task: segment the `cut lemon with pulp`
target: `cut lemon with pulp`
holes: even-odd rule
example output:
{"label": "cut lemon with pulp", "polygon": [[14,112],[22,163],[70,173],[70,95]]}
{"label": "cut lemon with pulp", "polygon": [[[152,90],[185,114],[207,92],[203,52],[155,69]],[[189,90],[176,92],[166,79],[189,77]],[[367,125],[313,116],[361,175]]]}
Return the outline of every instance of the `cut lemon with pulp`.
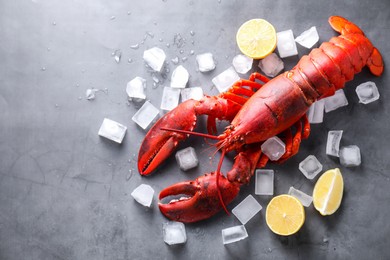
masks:
{"label": "cut lemon with pulp", "polygon": [[237,43],[239,48],[243,54],[254,59],[261,59],[265,57],[274,51],[276,47],[276,42],[277,38],[275,29],[270,23],[263,19],[252,19],[242,24],[237,33],[236,38]]}
{"label": "cut lemon with pulp", "polygon": [[330,215],[334,213],[340,206],[343,195],[343,186],[344,188],[343,178],[339,169],[335,168],[327,171],[321,175],[315,185],[313,192],[313,204],[315,208],[319,211],[321,215]]}
{"label": "cut lemon with pulp", "polygon": [[273,198],[268,205],[266,211],[266,222],[270,229],[275,233],[279,235],[286,236],[291,235],[295,233],[301,228],[304,223],[305,219],[305,212],[302,203],[296,198],[292,196],[288,195],[280,195]]}

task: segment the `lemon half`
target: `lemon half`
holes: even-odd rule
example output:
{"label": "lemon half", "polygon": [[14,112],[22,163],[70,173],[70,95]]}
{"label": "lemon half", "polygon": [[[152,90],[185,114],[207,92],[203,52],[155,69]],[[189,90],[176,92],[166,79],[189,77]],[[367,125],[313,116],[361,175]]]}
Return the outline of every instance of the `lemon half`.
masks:
{"label": "lemon half", "polygon": [[263,19],[252,19],[242,24],[238,31],[236,35],[236,40],[239,48],[243,54],[254,59],[261,59],[272,53],[276,47],[276,40],[277,42],[276,32],[273,26],[267,21]]}
{"label": "lemon half", "polygon": [[284,194],[275,197],[271,200],[267,207],[266,212],[266,222],[270,229],[275,233],[279,235],[286,236],[291,235],[297,232],[301,228],[305,221],[305,213],[304,208],[302,204],[298,199],[294,197],[289,195]]}

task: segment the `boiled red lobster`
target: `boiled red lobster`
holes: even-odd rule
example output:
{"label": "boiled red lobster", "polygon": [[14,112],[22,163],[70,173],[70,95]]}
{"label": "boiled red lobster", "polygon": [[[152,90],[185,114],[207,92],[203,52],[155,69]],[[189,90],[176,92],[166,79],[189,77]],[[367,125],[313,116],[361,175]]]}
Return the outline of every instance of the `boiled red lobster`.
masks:
{"label": "boiled red lobster", "polygon": [[[261,152],[260,145],[270,137],[279,136],[286,144],[286,153],[276,162],[283,162],[298,152],[301,140],[309,136],[310,128],[306,115],[308,109],[316,100],[333,95],[336,90],[343,88],[346,81],[350,81],[366,65],[375,76],[380,76],[383,71],[383,61],[380,53],[365,36],[359,27],[342,17],[333,16],[328,19],[331,27],[341,34],[311,51],[309,55],[304,55],[295,67],[271,80],[258,73],[252,74],[248,80],[239,80],[227,91],[216,96],[204,96],[200,101],[190,100],[184,102],[161,118],[148,132],[140,148],[138,166],[140,174],[147,175],[156,169],[175,149],[180,141],[186,139],[194,128],[199,115],[208,115],[207,124],[208,133],[203,135],[217,140],[216,147],[222,154],[216,171],[201,176],[195,180],[178,183],[162,190],[159,196],[160,200],[166,197],[183,194],[190,197],[159,204],[160,210],[167,218],[182,222],[194,222],[211,217],[229,204],[238,195],[241,185],[248,183],[256,168],[264,167],[269,158]],[[232,170],[228,172],[226,178],[221,172],[221,165],[226,152],[237,151]],[[216,119],[232,122],[221,135],[215,136],[210,135],[216,133]]]}

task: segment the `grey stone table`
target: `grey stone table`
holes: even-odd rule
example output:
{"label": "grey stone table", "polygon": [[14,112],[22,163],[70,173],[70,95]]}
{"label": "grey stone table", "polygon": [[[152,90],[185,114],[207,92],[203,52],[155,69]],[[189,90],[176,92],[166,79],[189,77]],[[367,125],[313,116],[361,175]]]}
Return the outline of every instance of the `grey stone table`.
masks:
{"label": "grey stone table", "polygon": [[[390,64],[390,48],[388,42],[390,23],[389,2],[385,0],[345,1],[223,1],[165,0],[139,1],[89,1],[0,0],[0,259],[234,259],[346,259],[389,258],[390,211],[389,138],[390,94],[388,69],[377,79],[365,69],[346,85],[345,91],[350,105],[326,114],[322,124],[312,126],[312,133],[308,140],[303,141],[299,154],[282,165],[269,164],[268,168],[275,169],[275,194],[287,193],[290,185],[311,194],[315,181],[308,181],[298,170],[298,163],[311,154],[315,155],[326,169],[340,167],[345,181],[344,198],[340,209],[332,216],[322,218],[312,206],[306,209],[306,223],[297,234],[286,238],[272,234],[265,222],[265,208],[271,197],[254,196],[264,209],[246,225],[249,236],[246,240],[223,246],[220,230],[239,224],[237,219],[222,212],[208,220],[186,226],[187,244],[169,247],[162,239],[162,224],[167,221],[158,210],[156,193],[151,209],[145,208],[134,201],[130,194],[141,183],[150,184],[157,193],[163,188],[176,182],[195,178],[203,173],[215,170],[219,155],[210,161],[213,150],[203,139],[192,137],[180,147],[194,146],[201,162],[198,168],[187,172],[180,171],[173,156],[151,177],[141,177],[137,171],[137,152],[145,132],[130,120],[139,107],[126,101],[126,83],[138,75],[147,79],[146,94],[151,103],[159,107],[163,86],[169,85],[170,72],[154,87],[151,74],[143,62],[142,55],[145,49],[158,46],[167,53],[167,68],[172,72],[176,65],[171,62],[176,56],[191,75],[188,87],[201,86],[205,93],[212,95],[217,93],[211,82],[212,78],[229,67],[234,56],[240,53],[235,41],[235,34],[242,23],[252,18],[263,18],[271,22],[278,31],[292,29],[296,36],[312,26],[316,26],[322,43],[336,34],[326,22],[330,15],[342,15],[359,25],[382,53],[386,64]],[[362,152],[362,165],[355,168],[343,168],[337,159],[324,154],[328,130],[344,130],[341,145],[357,144]],[[128,131],[122,144],[118,145],[98,136],[98,130],[105,117],[127,125]],[[368,105],[359,104],[354,87],[365,81],[373,81],[378,85],[381,96],[379,101]],[[198,73],[195,55],[211,51],[218,63],[216,69],[209,73]],[[254,181],[241,189],[239,196],[228,206],[230,210],[249,194],[254,194]],[[308,50],[298,46],[299,55],[284,59],[286,69],[291,69]],[[94,100],[86,101],[85,92],[89,88],[99,89]],[[230,168],[233,160],[231,155],[223,165],[224,173]],[[118,48],[123,53],[118,64],[112,55]],[[203,120],[198,130],[205,131]]]}

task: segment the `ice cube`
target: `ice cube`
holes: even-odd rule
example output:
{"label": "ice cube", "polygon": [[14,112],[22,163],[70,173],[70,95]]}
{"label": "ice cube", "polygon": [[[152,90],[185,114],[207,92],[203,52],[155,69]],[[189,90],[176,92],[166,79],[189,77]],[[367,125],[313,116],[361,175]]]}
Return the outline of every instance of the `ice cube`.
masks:
{"label": "ice cube", "polygon": [[339,157],[339,147],[343,132],[342,130],[332,130],[334,131],[329,131],[328,134],[326,149],[326,154],[329,155]]}
{"label": "ice cube", "polygon": [[274,172],[273,170],[263,169],[257,169],[255,172],[256,177],[255,184],[255,194],[258,195],[273,195],[274,193]]}
{"label": "ice cube", "polygon": [[349,105],[348,104],[348,101],[343,90],[344,89],[338,89],[333,96],[331,96],[324,98],[324,102],[325,102],[324,106],[325,108],[325,112],[329,112],[337,109],[338,108]]}
{"label": "ice cube", "polygon": [[220,93],[221,93],[227,90],[237,81],[240,79],[240,78],[236,72],[233,67],[231,67],[229,68],[218,75],[212,79],[213,84],[216,86]]}
{"label": "ice cube", "polygon": [[154,192],[153,188],[150,185],[142,184],[132,191],[131,195],[137,202],[146,207],[150,207],[152,203]]}
{"label": "ice cube", "polygon": [[204,53],[196,56],[196,59],[198,64],[198,68],[200,72],[206,72],[214,70],[216,66],[213,57],[214,56],[210,53]]}
{"label": "ice cube", "polygon": [[301,202],[303,206],[308,207],[309,207],[313,200],[313,198],[309,195],[299,190],[294,188],[295,187],[290,187],[288,194],[295,197],[296,198]]}
{"label": "ice cube", "polygon": [[239,54],[233,58],[233,62],[232,63],[236,71],[237,72],[241,74],[245,74],[252,68],[253,60],[253,59],[245,55]]}
{"label": "ice cube", "polygon": [[107,118],[104,118],[103,122],[99,130],[98,135],[118,143],[122,143],[122,141],[125,135],[127,128],[127,127],[119,123],[114,121]]}
{"label": "ice cube", "polygon": [[181,98],[182,102],[183,102],[189,99],[199,100],[203,98],[203,89],[200,87],[192,87],[190,88],[185,88],[181,90]]}
{"label": "ice cube", "polygon": [[163,223],[163,234],[164,242],[170,245],[182,244],[186,242],[187,238],[186,233],[185,226],[182,222],[168,221],[170,222]]}
{"label": "ice cube", "polygon": [[157,116],[159,114],[159,110],[148,101],[146,101],[142,106],[134,115],[132,118],[132,120],[145,130],[149,127],[149,126]]}
{"label": "ice cube", "polygon": [[181,65],[179,65],[173,72],[171,78],[171,85],[169,85],[173,88],[185,88],[189,78],[189,74],[187,70]]}
{"label": "ice cube", "polygon": [[258,66],[264,73],[265,74],[270,77],[274,77],[280,73],[284,68],[284,64],[282,60],[278,57],[276,53],[272,53],[261,60],[260,59]]}
{"label": "ice cube", "polygon": [[317,176],[317,174],[321,172],[323,167],[322,165],[314,155],[309,155],[309,156],[305,158],[302,162],[299,163],[299,170],[304,174],[307,179],[312,179]]}
{"label": "ice cube", "polygon": [[224,246],[226,244],[228,244],[233,243],[244,239],[248,237],[248,235],[244,225],[238,225],[240,226],[235,226],[228,228],[222,230],[222,238]]}
{"label": "ice cube", "polygon": [[160,108],[163,110],[169,111],[173,109],[178,105],[180,96],[180,89],[168,87],[164,87]]}
{"label": "ice cube", "polygon": [[341,148],[339,154],[340,162],[343,166],[350,167],[359,166],[361,163],[361,156],[359,147],[355,145],[350,145]]}
{"label": "ice cube", "polygon": [[146,99],[146,96],[144,90],[146,87],[146,80],[140,77],[135,77],[135,78],[128,82],[126,87],[126,91],[128,96],[130,100],[140,101]]}
{"label": "ice cube", "polygon": [[298,53],[292,30],[285,30],[287,31],[278,32],[277,35],[277,47],[280,57],[283,58],[293,56],[298,54]]}
{"label": "ice cube", "polygon": [[285,145],[283,141],[279,138],[276,136],[275,136],[268,139],[261,145],[261,149],[263,153],[267,155],[268,158],[272,161],[276,161],[282,157],[286,150],[285,149]]}
{"label": "ice cube", "polygon": [[95,97],[95,93],[99,90],[95,89],[91,88],[93,89],[87,89],[86,92],[86,99],[89,100],[94,100],[96,96]]}
{"label": "ice cube", "polygon": [[312,124],[316,124],[324,122],[323,121],[324,111],[324,107],[325,103],[323,99],[322,99],[315,102],[311,105],[307,114],[309,122]]}
{"label": "ice cube", "polygon": [[314,26],[309,29],[305,31],[294,40],[304,47],[309,49],[313,47],[319,40],[319,36],[315,26]]}
{"label": "ice cube", "polygon": [[165,52],[161,49],[157,47],[154,47],[145,51],[144,50],[143,58],[148,65],[155,71],[160,72],[164,64],[166,57],[166,56]]}
{"label": "ice cube", "polygon": [[247,197],[232,210],[232,212],[244,226],[248,221],[262,209],[262,207],[252,195],[248,195]]}
{"label": "ice cube", "polygon": [[358,86],[357,86],[356,90],[359,100],[360,103],[366,104],[370,103],[379,99],[380,95],[377,88],[376,84],[373,82],[370,81],[363,83]]}
{"label": "ice cube", "polygon": [[194,148],[192,147],[187,147],[187,148],[177,151],[175,156],[180,168],[184,171],[197,167],[199,162]]}

